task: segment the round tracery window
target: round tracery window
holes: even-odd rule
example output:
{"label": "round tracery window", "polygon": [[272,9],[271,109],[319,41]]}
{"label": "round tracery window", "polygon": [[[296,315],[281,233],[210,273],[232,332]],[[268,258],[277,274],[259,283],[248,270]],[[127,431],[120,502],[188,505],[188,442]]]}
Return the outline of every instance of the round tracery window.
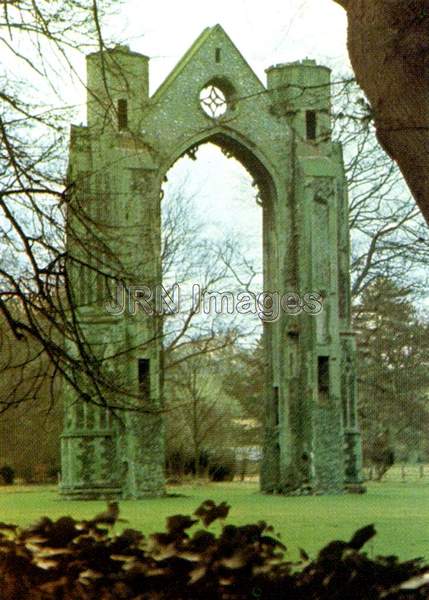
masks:
{"label": "round tracery window", "polygon": [[207,87],[203,88],[200,94],[200,103],[202,108],[207,115],[212,118],[215,119],[219,118],[225,114],[228,108],[227,101],[224,93],[217,87],[213,85],[208,85]]}

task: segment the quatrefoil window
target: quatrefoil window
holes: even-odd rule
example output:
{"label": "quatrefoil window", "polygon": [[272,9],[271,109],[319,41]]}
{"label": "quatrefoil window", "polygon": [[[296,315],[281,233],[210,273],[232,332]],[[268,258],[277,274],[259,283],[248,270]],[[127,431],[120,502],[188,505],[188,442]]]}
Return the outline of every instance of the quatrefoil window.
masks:
{"label": "quatrefoil window", "polygon": [[209,85],[201,90],[200,97],[200,103],[202,108],[207,115],[213,119],[217,119],[223,116],[228,111],[228,103],[224,92],[214,85]]}

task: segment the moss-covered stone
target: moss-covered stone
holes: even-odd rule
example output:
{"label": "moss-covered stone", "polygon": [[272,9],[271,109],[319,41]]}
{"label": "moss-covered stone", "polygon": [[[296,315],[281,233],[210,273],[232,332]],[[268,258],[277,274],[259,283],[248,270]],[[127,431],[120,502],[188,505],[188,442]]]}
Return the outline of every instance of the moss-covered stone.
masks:
{"label": "moss-covered stone", "polygon": [[[264,452],[261,477],[262,491],[290,493],[337,493],[361,480],[360,442],[356,419],[354,344],[350,320],[348,207],[341,148],[331,140],[330,70],[310,60],[268,68],[267,87],[260,81],[220,25],[205,30],[151,98],[148,93],[149,59],[122,46],[88,56],[88,126],[71,127],[69,179],[77,185],[69,216],[69,226],[81,234],[69,237],[69,252],[84,259],[95,232],[106,248],[94,258],[111,265],[114,256],[125,284],[154,286],[161,283],[160,199],[162,182],[170,166],[186,152],[193,152],[201,143],[212,142],[242,162],[258,183],[263,210],[264,289],[281,294],[313,292],[323,299],[323,310],[316,316],[303,310],[297,317],[283,310],[276,321],[264,324],[266,371]],[[117,376],[138,399],[140,359],[150,363],[150,401],[143,412],[129,411],[120,427],[113,419],[91,412],[88,419],[71,390],[67,391],[67,416],[62,443],[62,491],[69,496],[111,495],[112,488],[131,498],[164,493],[164,452],[162,406],[161,320],[145,314],[114,316],[105,311],[106,280],[82,266],[73,275],[80,322],[96,355],[117,369]],[[73,201],[91,225],[87,229],[78,224]],[[201,104],[201,91],[207,89],[206,101]]]}

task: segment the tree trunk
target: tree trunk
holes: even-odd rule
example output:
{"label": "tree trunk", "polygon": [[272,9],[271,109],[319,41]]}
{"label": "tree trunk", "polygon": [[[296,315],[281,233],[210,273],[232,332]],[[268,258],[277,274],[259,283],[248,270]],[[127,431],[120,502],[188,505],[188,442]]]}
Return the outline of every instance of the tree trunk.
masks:
{"label": "tree trunk", "polygon": [[429,12],[429,0],[334,0],[346,9],[348,17],[348,50],[357,81],[367,96],[372,108],[378,140],[383,148],[397,163],[409,187],[427,222],[429,223]]}

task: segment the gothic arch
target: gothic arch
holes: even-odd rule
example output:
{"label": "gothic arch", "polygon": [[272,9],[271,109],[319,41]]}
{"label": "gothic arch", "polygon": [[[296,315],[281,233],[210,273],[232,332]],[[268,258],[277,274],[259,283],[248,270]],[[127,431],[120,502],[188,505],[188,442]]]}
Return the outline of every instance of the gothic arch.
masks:
{"label": "gothic arch", "polygon": [[269,205],[273,204],[277,195],[277,185],[276,181],[278,178],[275,168],[262,153],[255,144],[233,129],[229,129],[218,127],[213,131],[200,133],[189,139],[174,151],[174,152],[163,164],[160,170],[162,182],[170,168],[181,158],[194,149],[207,143],[212,143],[217,146],[228,156],[234,157],[249,173],[253,178],[254,182],[258,186],[262,197],[268,201]]}
{"label": "gothic arch", "polygon": [[[90,214],[96,207],[103,207],[105,245],[127,274],[129,287],[145,282],[161,283],[160,191],[165,174],[181,155],[206,142],[213,142],[239,160],[250,172],[262,193],[264,213],[264,286],[283,297],[292,291],[299,301],[299,315],[282,308],[276,321],[264,327],[265,372],[263,461],[261,468],[261,489],[266,492],[301,493],[336,493],[361,484],[361,448],[356,416],[355,345],[350,313],[348,206],[341,147],[331,139],[330,97],[330,70],[310,60],[275,65],[267,69],[267,82],[264,86],[220,25],[205,29],[154,94],[149,96],[149,58],[121,46],[87,56],[88,90],[88,126],[71,127],[69,178],[76,183],[76,193]],[[89,303],[77,311],[90,344],[100,348],[107,334],[123,359],[120,369],[132,393],[151,410],[127,412],[125,431],[65,426],[62,443],[62,494],[71,497],[139,497],[164,494],[164,453],[162,403],[162,350],[159,320],[145,314],[108,316],[94,292]],[[208,84],[218,87],[223,96],[203,98],[224,110],[205,111],[200,94]],[[321,312],[311,313],[303,300],[309,292],[321,299]],[[64,390],[67,408],[77,402],[72,390]],[[80,276],[76,274],[70,285],[79,288]],[[69,252],[82,252],[69,240]]]}

